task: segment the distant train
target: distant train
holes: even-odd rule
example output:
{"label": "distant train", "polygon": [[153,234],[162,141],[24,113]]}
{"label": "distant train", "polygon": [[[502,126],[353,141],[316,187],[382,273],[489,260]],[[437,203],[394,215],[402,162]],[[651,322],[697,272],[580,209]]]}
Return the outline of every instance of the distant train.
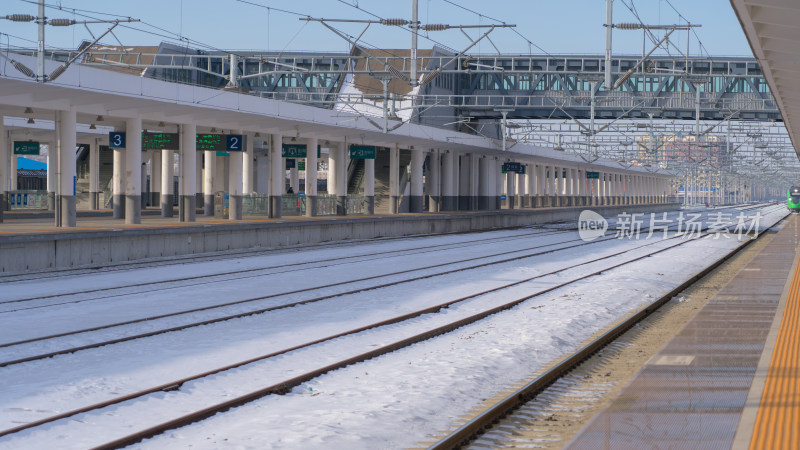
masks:
{"label": "distant train", "polygon": [[800,212],[800,187],[796,186],[791,186],[787,192],[787,207],[790,211],[795,212]]}

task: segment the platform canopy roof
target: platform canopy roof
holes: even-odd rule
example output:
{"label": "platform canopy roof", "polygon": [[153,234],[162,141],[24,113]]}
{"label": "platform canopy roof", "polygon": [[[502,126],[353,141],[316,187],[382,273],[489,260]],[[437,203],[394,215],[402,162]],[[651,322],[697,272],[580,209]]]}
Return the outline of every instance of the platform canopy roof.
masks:
{"label": "platform canopy roof", "polygon": [[752,49],[754,55],[758,61],[778,105],[796,152],[800,159],[800,0],[730,0]]}

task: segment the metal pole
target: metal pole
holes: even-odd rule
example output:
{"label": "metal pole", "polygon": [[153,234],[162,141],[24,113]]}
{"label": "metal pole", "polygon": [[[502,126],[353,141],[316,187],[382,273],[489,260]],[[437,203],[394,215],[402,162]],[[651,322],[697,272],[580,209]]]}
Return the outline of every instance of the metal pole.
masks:
{"label": "metal pole", "polygon": [[37,63],[37,81],[44,82],[46,77],[45,72],[45,24],[46,20],[45,13],[45,4],[44,0],[39,0],[38,5],[38,15],[37,19],[38,29],[38,40]]}
{"label": "metal pole", "polygon": [[605,65],[605,85],[607,90],[611,90],[612,86],[612,74],[611,70],[612,58],[612,49],[613,13],[613,0],[606,0],[606,42]]}
{"label": "metal pole", "polygon": [[411,33],[411,57],[410,80],[412,86],[418,86],[417,65],[418,30],[419,29],[418,8],[418,0],[412,0],[412,20],[410,25]]}

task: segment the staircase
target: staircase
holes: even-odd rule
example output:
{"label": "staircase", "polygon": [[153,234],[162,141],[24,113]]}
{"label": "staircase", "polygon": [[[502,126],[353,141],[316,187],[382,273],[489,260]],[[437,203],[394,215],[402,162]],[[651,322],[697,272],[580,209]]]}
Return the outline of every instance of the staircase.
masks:
{"label": "staircase", "polygon": [[363,193],[363,189],[365,169],[365,160],[361,159],[352,159],[348,168],[348,184],[347,191],[349,195],[357,195]]}
{"label": "staircase", "polygon": [[[389,150],[377,151],[375,163],[375,214],[386,214],[390,213],[390,191],[389,187],[390,173],[390,167]],[[402,198],[400,204],[399,211],[403,212],[403,206],[405,206],[405,211],[408,211],[408,200],[406,195],[404,195],[408,184],[407,170],[411,160],[411,156],[410,152],[401,150],[399,160],[400,184],[399,191]]]}

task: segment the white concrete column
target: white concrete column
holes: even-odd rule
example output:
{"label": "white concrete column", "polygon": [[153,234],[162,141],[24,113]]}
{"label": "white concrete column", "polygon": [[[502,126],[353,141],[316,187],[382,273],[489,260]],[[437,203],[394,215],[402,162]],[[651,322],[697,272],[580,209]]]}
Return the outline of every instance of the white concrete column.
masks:
{"label": "white concrete column", "polygon": [[[55,210],[55,199],[57,188],[58,162],[58,147],[53,143],[47,143],[48,150],[47,159],[47,180],[48,202],[48,210]],[[16,169],[9,174],[12,177],[11,190],[16,190]],[[10,157],[12,167],[16,168],[17,162],[17,156],[12,153]],[[55,142],[57,142],[57,136]]]}
{"label": "white concrete column", "polygon": [[477,153],[471,153],[469,160],[469,210],[479,210],[479,170],[480,172],[479,165],[480,155]]}
{"label": "white concrete column", "polygon": [[397,214],[399,207],[399,198],[400,194],[399,189],[399,181],[400,177],[399,170],[399,144],[390,148],[389,153],[390,166],[389,187],[390,214]]}
{"label": "white concrete column", "polygon": [[121,148],[113,148],[112,197],[113,219],[124,219],[125,208],[124,204],[125,196],[124,176],[125,172],[125,149]]}
{"label": "white concrete column", "polygon": [[126,119],[126,137],[124,182],[125,190],[125,224],[137,224],[141,223],[141,192],[142,188],[141,179],[142,147],[141,127],[142,123],[141,118]]}
{"label": "white concrete column", "polygon": [[559,203],[557,187],[558,173],[557,175],[558,168],[555,166],[548,166],[549,173],[548,186],[548,195],[550,198],[550,202],[549,206],[559,206]]}
{"label": "white concrete column", "polygon": [[339,142],[335,144],[336,162],[335,168],[336,174],[335,180],[336,184],[337,200],[337,215],[342,216],[346,215],[347,211],[347,181],[348,159],[349,151],[345,142]]}
{"label": "white concrete column", "polygon": [[[229,215],[229,220],[242,220],[243,212],[242,210],[243,206],[242,196],[243,192],[243,160],[245,156],[245,147],[240,151],[230,151],[228,172]],[[243,130],[232,130],[232,134],[239,134],[244,135]],[[250,139],[244,138],[246,141]]]}
{"label": "white concrete column", "polygon": [[511,172],[507,172],[503,174],[501,168],[501,176],[503,175],[505,180],[504,187],[506,198],[507,209],[515,209],[515,203],[516,181],[515,173]]}
{"label": "white concrete column", "polygon": [[455,162],[457,169],[455,173],[455,180],[457,196],[456,210],[463,211],[469,210],[470,204],[469,194],[470,190],[470,165],[471,155],[467,154],[461,154],[455,156]]}
{"label": "white concrete column", "polygon": [[365,166],[364,181],[364,196],[366,197],[367,205],[367,214],[372,215],[374,214],[374,204],[375,172],[375,159],[366,159],[364,162]]}
{"label": "white concrete column", "polygon": [[160,207],[161,202],[162,180],[162,152],[165,150],[156,150],[152,152],[152,156],[150,160],[150,190],[151,198],[150,200],[151,206]]}
{"label": "white concrete column", "polygon": [[203,194],[204,216],[213,216],[214,212],[214,188],[217,171],[217,159],[215,151],[203,151],[203,186],[202,190]]}
{"label": "white concrete column", "polygon": [[196,189],[198,180],[197,175],[198,166],[197,161],[196,138],[196,131],[197,129],[195,124],[185,124],[180,126],[181,131],[180,142],[180,166],[181,170],[180,185],[179,215],[181,222],[195,222],[197,202]]}
{"label": "white concrete column", "polygon": [[[154,152],[155,151],[150,151],[144,152],[144,150],[141,154],[140,173],[141,180],[140,185],[140,202],[141,208],[146,208],[148,200],[147,181],[147,166]],[[141,210],[140,213],[141,216]]]}
{"label": "white concrete column", "polygon": [[172,150],[162,150],[160,154],[161,160],[161,193],[160,197],[161,213],[161,217],[173,217],[174,189],[174,155]]}
{"label": "white concrete column", "polygon": [[425,157],[425,152],[421,149],[413,149],[411,152],[411,163],[410,206],[409,211],[412,213],[419,213],[423,212],[424,201],[423,194],[423,168]]}
{"label": "white concrete column", "polygon": [[502,163],[498,157],[493,157],[493,163],[494,167],[493,171],[495,184],[494,185],[494,199],[495,197],[494,209],[499,210],[501,209],[501,194],[503,187],[503,179],[501,170],[502,168]]}
{"label": "white concrete column", "polygon": [[[305,191],[306,213],[306,217],[313,217],[317,215],[317,178],[318,156],[317,154],[319,142],[317,137],[310,137],[307,141],[307,151],[305,175]],[[372,175],[374,181],[374,169]],[[374,168],[374,160],[373,165]]]}
{"label": "white concrete column", "polygon": [[437,149],[430,150],[429,169],[428,175],[426,178],[427,189],[429,198],[429,212],[439,212],[440,207],[441,183],[441,168],[440,155]]}
{"label": "white concrete column", "polygon": [[442,200],[441,211],[456,211],[457,200],[455,178],[455,173],[458,168],[456,166],[456,158],[454,152],[451,150],[446,150],[443,156],[442,167]]}
{"label": "white concrete column", "polygon": [[269,158],[269,171],[270,175],[269,180],[270,212],[270,218],[281,218],[281,205],[282,197],[285,187],[285,167],[282,155],[282,134],[278,133],[270,135]]}
{"label": "white concrete column", "polygon": [[252,194],[254,191],[254,162],[255,154],[254,150],[255,138],[253,133],[248,133],[245,138],[245,149],[242,161],[242,181],[243,185],[242,190],[242,194],[245,196]]}
{"label": "white concrete column", "polygon": [[526,203],[527,207],[534,208],[535,206],[535,191],[536,187],[535,182],[535,164],[529,162],[526,166],[526,173],[525,177],[526,189]]}
{"label": "white concrete column", "polygon": [[479,196],[478,203],[478,210],[488,210],[490,203],[490,173],[489,175],[490,170],[489,159],[485,154],[478,157],[479,174],[478,172],[478,186],[479,190],[478,195]]}
{"label": "white concrete column", "polygon": [[4,117],[0,114],[0,223],[3,223],[4,219],[3,217],[4,213],[9,207],[8,197],[9,185],[9,171],[10,167],[9,160],[9,154],[14,151],[9,152],[9,144],[8,133],[4,125]]}
{"label": "white concrete column", "polygon": [[89,181],[90,203],[89,209],[94,210],[100,209],[100,204],[99,195],[100,191],[99,180],[99,138],[91,138],[89,141]]}
{"label": "white concrete column", "polygon": [[[13,150],[12,148],[10,158],[10,167],[11,167],[9,175],[10,181],[10,190],[17,190],[18,186],[18,156],[13,154]],[[57,151],[52,144],[49,148],[54,148],[53,152]],[[54,185],[57,184],[57,180],[54,176]],[[54,169],[54,173],[57,173],[57,169],[58,168]],[[55,205],[55,199],[51,204]],[[54,186],[54,194],[56,188]],[[55,163],[53,167],[56,167]]]}
{"label": "white concrete column", "polygon": [[[76,167],[76,111],[59,111],[56,113],[59,159],[59,189],[56,204],[61,208],[55,212],[60,215],[60,219],[56,218],[57,226],[66,227],[76,227],[76,196],[75,189]],[[139,180],[137,171],[137,181]]]}

